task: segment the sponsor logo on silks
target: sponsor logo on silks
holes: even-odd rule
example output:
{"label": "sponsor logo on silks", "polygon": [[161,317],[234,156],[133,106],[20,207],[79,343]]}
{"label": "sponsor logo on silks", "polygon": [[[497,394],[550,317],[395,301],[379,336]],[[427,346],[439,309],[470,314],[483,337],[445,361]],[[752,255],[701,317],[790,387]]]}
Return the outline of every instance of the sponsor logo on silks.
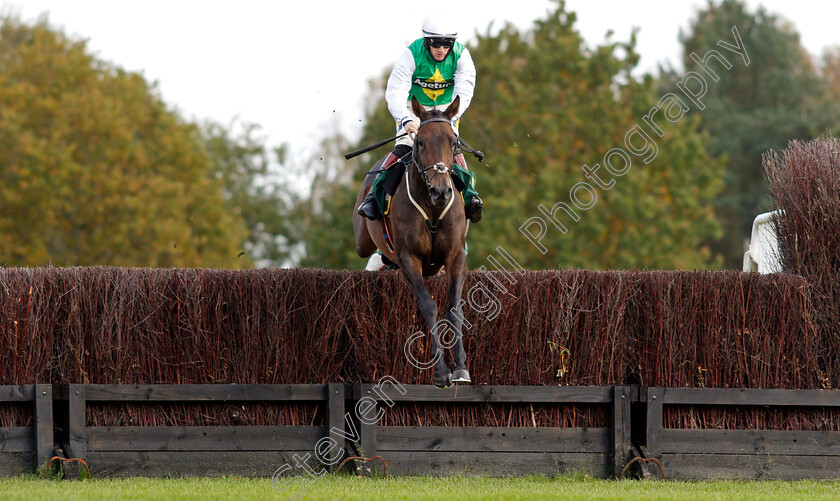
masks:
{"label": "sponsor logo on silks", "polygon": [[424,93],[431,99],[436,101],[439,96],[443,94],[444,90],[450,86],[454,85],[454,81],[447,82],[442,76],[437,68],[434,75],[428,79],[424,81],[417,78],[412,82],[422,88]]}
{"label": "sponsor logo on silks", "polygon": [[413,83],[425,89],[436,90],[441,90],[454,85],[454,82],[443,82],[441,83],[437,82],[421,81],[420,79],[416,79]]}

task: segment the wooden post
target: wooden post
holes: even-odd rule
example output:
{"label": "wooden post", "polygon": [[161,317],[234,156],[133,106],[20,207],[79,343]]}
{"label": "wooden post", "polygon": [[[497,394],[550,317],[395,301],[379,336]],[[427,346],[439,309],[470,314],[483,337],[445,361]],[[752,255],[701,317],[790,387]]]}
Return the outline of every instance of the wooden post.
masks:
{"label": "wooden post", "polygon": [[647,394],[646,429],[646,450],[650,457],[656,458],[661,460],[662,451],[661,446],[661,438],[663,423],[663,398],[664,392],[662,387],[647,387]]}
{"label": "wooden post", "polygon": [[333,448],[328,459],[331,472],[336,469],[341,459],[342,453],[345,449],[344,439],[345,423],[345,389],[344,384],[327,384],[327,405],[325,426],[326,434],[338,443],[340,447]]}
{"label": "wooden post", "polygon": [[77,458],[85,460],[87,451],[86,418],[86,408],[85,385],[81,384],[70,384],[68,388],[68,429],[69,453],[71,457]]}
{"label": "wooden post", "polygon": [[[377,448],[377,424],[366,424],[359,416],[355,416],[360,419],[358,420],[360,429],[359,428],[360,441],[364,456],[370,458],[378,455]],[[356,388],[360,391],[355,401],[354,412],[357,414],[358,403],[363,397],[372,397],[372,385],[357,385]],[[367,415],[371,414],[376,415],[378,411],[378,406],[374,402],[374,407],[368,410]]]}
{"label": "wooden post", "polygon": [[53,415],[53,405],[52,384],[35,384],[35,391],[34,407],[35,429],[36,457],[36,468],[41,465],[46,463],[54,454]]}
{"label": "wooden post", "polygon": [[630,420],[631,406],[630,389],[626,386],[614,386],[613,391],[613,449],[612,453],[613,459],[613,477],[618,478],[628,459],[631,446],[631,424]]}

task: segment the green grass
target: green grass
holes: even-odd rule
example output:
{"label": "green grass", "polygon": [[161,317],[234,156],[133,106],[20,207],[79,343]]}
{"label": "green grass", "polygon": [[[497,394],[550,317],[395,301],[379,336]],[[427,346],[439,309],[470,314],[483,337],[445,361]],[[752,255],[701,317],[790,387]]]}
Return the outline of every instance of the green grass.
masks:
{"label": "green grass", "polygon": [[[581,476],[553,478],[535,477],[501,478],[469,477],[421,477],[363,478],[342,475],[306,480],[304,500],[407,500],[411,499],[490,500],[577,499],[630,500],[666,500],[683,501],[691,499],[799,500],[840,499],[840,482],[802,481],[788,482],[776,481],[744,482],[618,481],[593,479]],[[146,478],[112,479],[96,479],[89,481],[46,480],[30,476],[0,479],[0,497],[4,500],[92,500],[174,500],[283,500],[297,492],[297,488],[279,491],[270,479],[252,479],[235,477],[154,479]]]}

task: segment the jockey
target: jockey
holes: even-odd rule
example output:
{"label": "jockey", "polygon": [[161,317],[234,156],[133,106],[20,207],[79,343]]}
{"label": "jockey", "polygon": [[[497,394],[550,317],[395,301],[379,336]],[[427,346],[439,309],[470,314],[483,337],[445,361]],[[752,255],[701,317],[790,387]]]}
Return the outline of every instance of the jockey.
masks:
{"label": "jockey", "polygon": [[[395,148],[382,164],[382,171],[386,170],[411,151],[414,136],[418,131],[420,120],[412,111],[410,101],[412,96],[427,109],[445,110],[456,95],[460,97],[459,113],[450,122],[457,136],[460,116],[467,110],[474,93],[476,69],[468,49],[456,40],[457,32],[442,15],[434,14],[426,18],[422,26],[423,36],[405,49],[395,63],[387,84],[386,97],[388,108],[395,120],[398,135],[404,132],[409,133],[397,140]],[[474,222],[481,220],[483,203],[474,188],[474,175],[468,171],[464,156],[457,145],[455,153],[453,170],[456,177],[455,184],[464,196],[466,218]],[[357,210],[359,214],[371,220],[380,218],[380,211],[372,187]]]}

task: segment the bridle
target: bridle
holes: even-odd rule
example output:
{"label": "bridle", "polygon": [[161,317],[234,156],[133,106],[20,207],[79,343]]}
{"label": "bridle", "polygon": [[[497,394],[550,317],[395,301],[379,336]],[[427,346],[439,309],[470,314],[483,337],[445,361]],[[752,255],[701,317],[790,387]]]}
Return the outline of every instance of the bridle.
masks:
{"label": "bridle", "polygon": [[[437,174],[451,174],[452,169],[441,162],[438,162],[432,165],[424,167],[421,167],[417,161],[417,144],[416,137],[423,125],[434,122],[441,122],[450,123],[450,120],[443,118],[432,118],[421,122],[418,129],[412,149],[412,162],[417,168],[428,188],[431,188],[431,182]],[[426,172],[433,169],[435,171],[431,178],[427,177]]]}
{"label": "bridle", "polygon": [[[437,117],[425,120],[421,122],[416,133],[412,148],[412,164],[416,167],[428,190],[431,190],[431,182],[437,174],[449,174],[448,182],[451,190],[452,186],[451,174],[452,175],[452,168],[440,162],[425,167],[421,166],[417,160],[417,137],[421,128],[426,124],[434,122],[443,122],[450,123],[449,119]],[[453,194],[443,211],[437,219],[437,221],[433,223],[421,206],[413,198],[410,191],[410,182],[408,176],[408,170],[406,170],[406,186],[408,197],[411,202],[424,218],[427,226],[432,234],[436,232],[440,225],[441,221],[452,205],[455,198],[453,189]],[[430,178],[426,175],[427,171],[434,169],[434,172]]]}

